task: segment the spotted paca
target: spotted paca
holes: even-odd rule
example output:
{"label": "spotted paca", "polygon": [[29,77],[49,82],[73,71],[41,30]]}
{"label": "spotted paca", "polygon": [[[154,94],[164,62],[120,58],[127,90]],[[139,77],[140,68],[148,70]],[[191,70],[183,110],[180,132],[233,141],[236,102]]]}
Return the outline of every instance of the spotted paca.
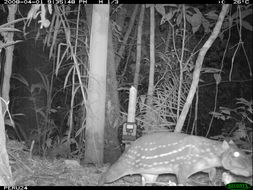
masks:
{"label": "spotted paca", "polygon": [[237,175],[245,176],[247,177],[252,175],[252,161],[241,151],[237,147],[232,141],[228,142],[225,141],[221,142],[202,137],[178,133],[158,132],[146,135],[136,140],[122,155],[101,177],[99,181],[99,185],[103,185],[105,183],[111,183],[122,177],[127,175],[138,174],[142,174],[142,185],[149,183],[155,183],[159,174],[165,174],[170,173],[176,175],[179,184],[184,184],[185,186],[187,180],[191,175],[201,171],[208,173],[211,180],[214,179],[216,172],[216,167],[222,167]]}

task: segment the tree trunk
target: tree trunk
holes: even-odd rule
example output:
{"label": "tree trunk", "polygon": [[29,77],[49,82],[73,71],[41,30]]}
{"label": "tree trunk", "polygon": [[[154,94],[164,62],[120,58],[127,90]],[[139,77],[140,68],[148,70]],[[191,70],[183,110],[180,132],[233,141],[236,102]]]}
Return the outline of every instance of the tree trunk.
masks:
{"label": "tree trunk", "polygon": [[[2,100],[0,100],[0,175],[0,186],[10,186],[14,184],[13,182],[11,170],[9,163],[8,152],[7,154],[6,143],[5,130],[4,117],[3,113],[5,113],[6,109],[8,108],[4,107],[9,105],[2,106]],[[14,46],[12,45],[7,47],[6,48],[6,60],[4,64],[4,68],[0,68],[5,70],[4,71],[4,75],[2,84],[3,84],[1,92],[2,92],[2,98],[7,102],[9,102],[10,80],[11,75],[12,71],[12,66],[13,54]],[[15,20],[15,14],[17,9],[17,5],[8,5],[9,13],[8,20],[6,21],[11,22]],[[8,43],[14,42],[13,41],[14,32],[8,32],[3,36],[5,42]],[[9,28],[14,28],[14,25],[10,25]],[[1,109],[4,108],[4,110]],[[3,32],[2,35],[4,34]]]}
{"label": "tree trunk", "polygon": [[85,163],[94,163],[100,165],[103,163],[104,139],[105,108],[106,92],[106,68],[108,41],[108,35],[109,13],[109,5],[93,5],[92,24],[91,30],[90,51],[90,71],[88,88],[87,92],[88,94],[87,109],[86,128],[85,135],[86,139],[85,154]]}
{"label": "tree trunk", "polygon": [[[3,77],[1,94],[3,99],[7,102],[9,102],[10,81],[10,79],[12,72],[12,65],[13,57],[14,45],[12,45],[5,48],[6,50],[6,59],[4,64],[4,68],[2,68],[0,69],[4,69],[4,77]],[[15,20],[15,16],[17,8],[17,5],[8,5],[9,15],[7,21],[7,22],[11,22]],[[14,32],[7,32],[6,35],[2,36],[4,37],[4,40],[7,44],[13,42],[13,40]],[[8,27],[10,28],[14,28],[14,26],[13,24]],[[7,110],[2,110],[4,114],[4,112]]]}
{"label": "tree trunk", "polygon": [[[150,62],[149,79],[149,83],[147,97],[147,110],[145,118],[145,121],[149,122],[151,125],[155,125],[154,121],[150,120],[150,118],[155,118],[155,113],[151,110],[153,110],[153,102],[154,84],[154,80],[155,62],[155,20],[154,5],[150,5]],[[152,130],[150,126],[149,127],[145,129],[148,131]]]}
{"label": "tree trunk", "polygon": [[138,25],[137,43],[137,50],[136,61],[136,65],[134,77],[134,86],[137,90],[138,92],[139,76],[140,69],[141,57],[141,53],[142,31],[143,21],[144,19],[145,5],[142,5],[140,15],[140,19]]}
{"label": "tree trunk", "polygon": [[12,175],[10,166],[9,165],[9,161],[8,154],[6,148],[6,142],[5,129],[4,120],[2,112],[2,100],[0,100],[0,175],[0,186],[10,186],[14,184],[12,179]]}
{"label": "tree trunk", "polygon": [[119,119],[120,108],[118,92],[117,90],[118,86],[116,75],[115,59],[114,52],[113,44],[111,27],[109,28],[108,41],[108,47],[107,68],[107,77],[106,108],[106,115],[105,136],[105,145],[104,162],[114,163],[119,157],[121,154],[120,144],[118,138],[118,128],[120,123]]}

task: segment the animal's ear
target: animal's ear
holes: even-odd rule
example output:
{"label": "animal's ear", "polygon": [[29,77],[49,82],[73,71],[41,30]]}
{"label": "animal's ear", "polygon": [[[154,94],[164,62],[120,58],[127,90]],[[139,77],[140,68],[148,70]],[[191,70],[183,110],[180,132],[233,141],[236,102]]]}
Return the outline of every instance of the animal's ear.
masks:
{"label": "animal's ear", "polygon": [[234,145],[235,145],[234,141],[232,139],[231,141],[230,139],[229,144]]}
{"label": "animal's ear", "polygon": [[224,140],[222,144],[222,148],[225,150],[229,149],[229,143],[228,142]]}

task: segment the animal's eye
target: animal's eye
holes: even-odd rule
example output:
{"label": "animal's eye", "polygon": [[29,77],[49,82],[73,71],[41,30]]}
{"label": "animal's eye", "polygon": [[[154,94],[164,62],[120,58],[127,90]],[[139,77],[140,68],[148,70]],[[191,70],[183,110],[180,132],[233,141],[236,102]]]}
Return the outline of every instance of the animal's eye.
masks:
{"label": "animal's eye", "polygon": [[235,157],[239,157],[240,155],[240,153],[238,152],[234,152],[233,155]]}

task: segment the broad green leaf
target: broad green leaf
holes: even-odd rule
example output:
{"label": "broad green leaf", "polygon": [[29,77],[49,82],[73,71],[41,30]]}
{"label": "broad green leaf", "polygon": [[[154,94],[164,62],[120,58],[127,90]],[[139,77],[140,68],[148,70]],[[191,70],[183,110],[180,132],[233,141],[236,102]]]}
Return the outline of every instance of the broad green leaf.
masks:
{"label": "broad green leaf", "polygon": [[214,77],[215,81],[216,79],[216,84],[219,84],[221,80],[221,78],[220,74],[216,74],[215,72]]}
{"label": "broad green leaf", "polygon": [[192,21],[191,20],[192,17],[190,15],[186,14],[186,20],[191,24]]}
{"label": "broad green leaf", "polygon": [[206,73],[216,73],[220,72],[220,69],[218,69],[210,67],[205,67],[201,69],[201,72]]}
{"label": "broad green leaf", "polygon": [[197,32],[200,26],[199,24],[198,26],[194,27],[192,27],[192,29],[193,33]]}
{"label": "broad green leaf", "polygon": [[181,23],[182,21],[182,13],[181,11],[177,18],[176,23],[178,27]]}
{"label": "broad green leaf", "polygon": [[191,23],[192,27],[196,27],[201,25],[201,17],[203,17],[199,14],[194,14],[191,19]]}
{"label": "broad green leaf", "polygon": [[209,33],[210,31],[210,24],[208,20],[203,17],[202,18],[202,24],[204,28],[205,32],[205,33]]}
{"label": "broad green leaf", "polygon": [[155,8],[163,17],[165,14],[165,10],[164,5],[160,4],[156,4],[155,7]]}
{"label": "broad green leaf", "polygon": [[164,15],[163,16],[161,20],[161,23],[159,24],[163,24],[167,21],[171,21],[170,20],[173,16],[173,12],[170,12]]}
{"label": "broad green leaf", "polygon": [[246,21],[242,20],[242,26],[246,29],[250,31],[253,31],[252,25]]}
{"label": "broad green leaf", "polygon": [[217,11],[215,10],[211,10],[211,11],[206,14],[205,14],[207,18],[214,20],[217,20],[218,18],[218,14],[214,13]]}

